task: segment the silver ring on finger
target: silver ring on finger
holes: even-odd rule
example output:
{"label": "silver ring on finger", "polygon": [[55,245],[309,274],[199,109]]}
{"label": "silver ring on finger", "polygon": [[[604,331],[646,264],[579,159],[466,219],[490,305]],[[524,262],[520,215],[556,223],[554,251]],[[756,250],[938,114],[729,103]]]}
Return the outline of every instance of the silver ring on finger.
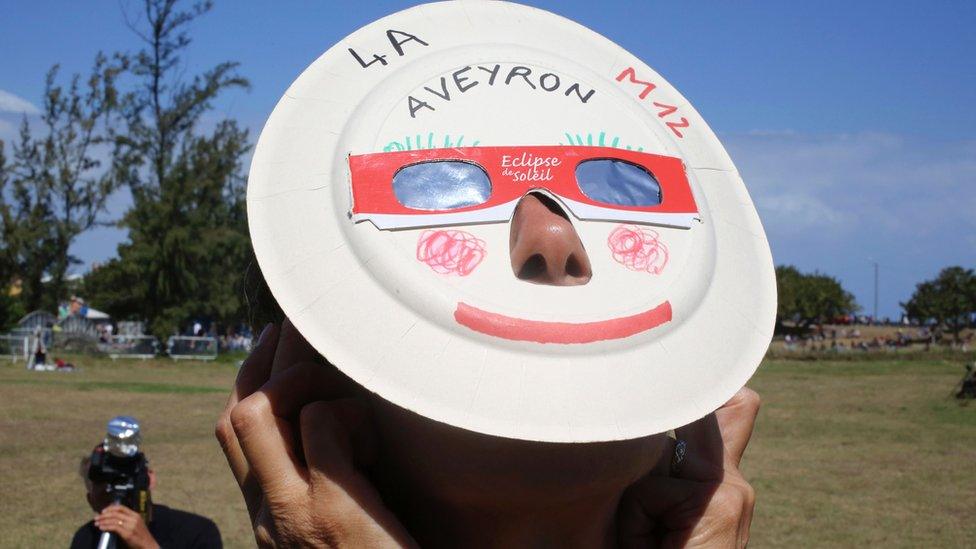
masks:
{"label": "silver ring on finger", "polygon": [[680,475],[685,459],[687,452],[687,441],[680,439],[675,439],[675,446],[671,461],[671,472],[672,476],[676,476]]}

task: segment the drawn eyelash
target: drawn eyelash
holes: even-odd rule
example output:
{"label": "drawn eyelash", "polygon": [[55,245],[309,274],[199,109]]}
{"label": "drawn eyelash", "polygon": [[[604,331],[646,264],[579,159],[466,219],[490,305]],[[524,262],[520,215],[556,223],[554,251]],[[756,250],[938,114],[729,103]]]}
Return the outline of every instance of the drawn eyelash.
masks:
{"label": "drawn eyelash", "polygon": [[600,131],[594,140],[594,134],[590,132],[582,135],[579,133],[572,134],[568,132],[564,132],[567,144],[559,140],[558,145],[583,146],[595,146],[619,148],[623,148],[627,150],[634,150],[641,153],[644,150],[642,146],[634,148],[630,143],[624,146],[619,146],[620,136],[613,136],[609,141],[605,131]]}
{"label": "drawn eyelash", "polygon": [[[383,152],[418,150],[440,148],[463,147],[465,136],[461,134],[454,138],[449,134],[444,134],[442,138],[433,132],[429,132],[425,135],[421,134],[416,134],[412,136],[404,136],[403,141],[391,141],[383,148]],[[558,145],[595,146],[619,148],[641,152],[645,149],[641,146],[634,147],[630,144],[620,146],[620,136],[608,136],[604,130],[596,134],[589,132],[584,134],[564,132],[565,141],[559,140]],[[480,145],[480,140],[474,140],[466,146],[476,146]]]}
{"label": "drawn eyelash", "polygon": [[[444,134],[442,140],[432,132],[428,132],[426,136],[419,134],[412,136],[405,136],[403,141],[391,141],[383,148],[383,152],[403,151],[442,148],[460,147],[464,146],[464,134],[459,135],[456,140],[452,138],[450,134]],[[478,146],[481,140],[475,140],[466,146]]]}

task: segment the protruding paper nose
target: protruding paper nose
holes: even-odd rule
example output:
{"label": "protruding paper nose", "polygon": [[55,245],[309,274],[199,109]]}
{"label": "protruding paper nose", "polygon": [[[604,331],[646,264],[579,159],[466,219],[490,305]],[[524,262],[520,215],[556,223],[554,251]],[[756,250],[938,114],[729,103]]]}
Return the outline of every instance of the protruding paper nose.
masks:
{"label": "protruding paper nose", "polygon": [[559,286],[584,285],[592,278],[591,265],[581,241],[568,216],[554,200],[541,193],[529,193],[522,198],[517,206],[511,222],[510,243],[511,264],[516,277],[527,282]]}

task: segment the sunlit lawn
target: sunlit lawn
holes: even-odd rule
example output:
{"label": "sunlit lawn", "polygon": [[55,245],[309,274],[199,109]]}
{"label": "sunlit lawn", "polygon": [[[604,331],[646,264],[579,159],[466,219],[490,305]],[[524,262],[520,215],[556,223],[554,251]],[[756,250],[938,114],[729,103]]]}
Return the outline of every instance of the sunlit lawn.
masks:
{"label": "sunlit lawn", "polygon": [[[976,404],[963,408],[947,395],[963,372],[959,362],[931,361],[766,362],[752,382],[765,401],[744,467],[758,492],[752,547],[867,546],[971,546],[976,534]],[[207,515],[217,522],[229,547],[253,545],[243,504],[211,431],[236,372],[236,359],[217,363],[75,359],[81,370],[71,373],[25,371],[22,364],[0,364],[0,547],[64,547],[79,524],[91,518],[77,470],[78,461],[101,438],[106,420],[117,414],[134,415],[143,422],[145,450],[160,478],[153,498],[158,502]]]}
{"label": "sunlit lawn", "polygon": [[853,547],[973,547],[976,533],[976,403],[963,407],[948,394],[964,373],[960,363],[947,361],[795,362],[766,362],[751,384],[764,398],[764,404],[744,467],[759,496],[753,530],[756,547],[848,546]]}

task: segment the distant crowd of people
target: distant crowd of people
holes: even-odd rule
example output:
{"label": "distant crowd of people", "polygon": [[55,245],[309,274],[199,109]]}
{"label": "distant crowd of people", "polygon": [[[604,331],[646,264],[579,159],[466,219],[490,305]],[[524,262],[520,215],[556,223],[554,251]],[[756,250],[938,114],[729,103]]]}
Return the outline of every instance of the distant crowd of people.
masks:
{"label": "distant crowd of people", "polygon": [[826,324],[833,325],[852,325],[875,326],[892,326],[915,327],[924,327],[924,323],[903,313],[900,318],[896,320],[889,317],[875,317],[872,315],[851,315],[842,315],[831,320]]}
{"label": "distant crowd of people", "polygon": [[83,298],[72,295],[69,301],[60,303],[58,309],[58,319],[61,320],[73,316],[87,317],[89,311],[89,307]]}
{"label": "distant crowd of people", "polygon": [[216,339],[220,352],[237,351],[249,351],[252,346],[253,336],[249,327],[243,324],[236,327],[228,327],[222,335],[216,335],[216,324],[212,322],[205,324],[200,320],[194,320],[183,334],[192,337],[211,337]]}
{"label": "distant crowd of people", "polygon": [[[788,334],[784,336],[785,348],[790,351],[823,351],[840,352],[851,351],[894,350],[916,347],[927,351],[944,339],[941,331],[922,326],[915,328],[899,328],[893,333],[876,335],[869,337],[862,336],[862,331],[856,327],[848,328],[820,327],[805,335]],[[964,352],[972,348],[976,332],[971,331],[960,338],[959,347]],[[956,345],[953,341],[949,344],[955,349]]]}
{"label": "distant crowd of people", "polygon": [[252,338],[250,334],[234,333],[221,336],[219,341],[220,349],[226,351],[250,351],[252,344]]}
{"label": "distant crowd of people", "polygon": [[99,342],[103,343],[107,343],[111,342],[114,331],[114,327],[112,323],[104,323],[96,325],[96,331],[98,335]]}

